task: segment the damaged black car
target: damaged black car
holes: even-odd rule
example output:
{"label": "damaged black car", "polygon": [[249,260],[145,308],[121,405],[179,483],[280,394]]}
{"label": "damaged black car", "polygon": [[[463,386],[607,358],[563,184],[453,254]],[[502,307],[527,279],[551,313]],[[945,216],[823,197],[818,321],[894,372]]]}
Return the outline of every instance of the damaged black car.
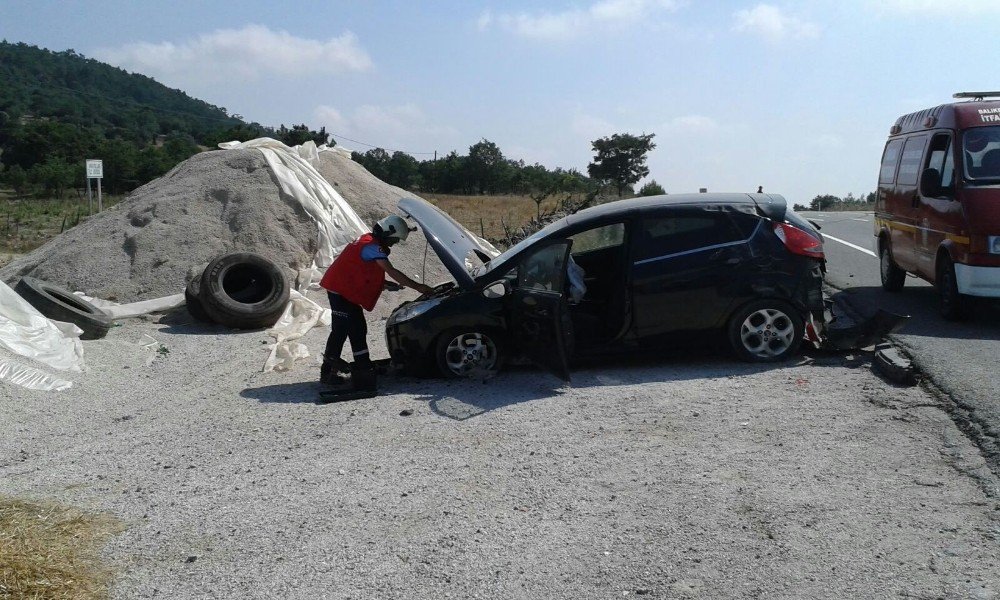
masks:
{"label": "damaged black car", "polygon": [[817,229],[790,209],[782,196],[765,194],[691,194],[648,197],[617,201],[584,210],[554,222],[501,253],[433,205],[411,197],[401,200],[398,207],[421,226],[429,243],[455,280],[437,286],[433,294],[400,305],[387,320],[387,342],[393,364],[415,375],[439,372],[448,377],[492,374],[514,357],[526,358],[568,381],[570,363],[575,358],[688,346],[694,340],[720,339],[741,360],[760,362],[783,361],[796,353],[805,338],[819,344],[824,321],[823,273],[824,265],[823,239]]}

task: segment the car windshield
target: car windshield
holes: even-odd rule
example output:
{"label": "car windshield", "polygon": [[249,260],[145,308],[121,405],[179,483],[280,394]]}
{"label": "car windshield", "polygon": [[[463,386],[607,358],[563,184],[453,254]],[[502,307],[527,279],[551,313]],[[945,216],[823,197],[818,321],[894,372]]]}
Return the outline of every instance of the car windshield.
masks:
{"label": "car windshield", "polygon": [[963,132],[964,169],[966,180],[973,184],[993,184],[1000,183],[1000,126],[971,128]]}
{"label": "car windshield", "polygon": [[491,271],[493,268],[506,262],[512,257],[516,255],[533,244],[546,237],[555,230],[560,228],[565,225],[562,221],[558,221],[543,228],[512,246],[508,249],[479,267],[473,269],[469,272],[475,279]]}

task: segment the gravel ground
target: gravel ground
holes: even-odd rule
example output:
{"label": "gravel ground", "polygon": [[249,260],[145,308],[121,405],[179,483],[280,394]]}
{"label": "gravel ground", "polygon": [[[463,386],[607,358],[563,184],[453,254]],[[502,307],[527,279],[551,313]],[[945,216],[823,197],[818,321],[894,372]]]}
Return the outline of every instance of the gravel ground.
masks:
{"label": "gravel ground", "polygon": [[[895,388],[874,377],[863,358],[820,356],[777,367],[758,367],[710,356],[577,369],[570,387],[533,369],[516,369],[486,383],[385,378],[379,398],[326,406],[315,406],[317,367],[310,361],[287,373],[260,373],[270,339],[262,332],[239,333],[195,323],[181,310],[165,316],[127,321],[104,340],[84,343],[89,369],[67,393],[40,393],[0,386],[0,494],[52,500],[116,515],[128,527],[104,551],[119,573],[112,598],[790,598],[997,598],[1000,593],[1000,513],[995,484],[978,451],[955,427],[939,401],[918,388]],[[317,355],[327,332],[314,329],[304,340]],[[162,350],[141,347],[144,333],[161,342]]]}

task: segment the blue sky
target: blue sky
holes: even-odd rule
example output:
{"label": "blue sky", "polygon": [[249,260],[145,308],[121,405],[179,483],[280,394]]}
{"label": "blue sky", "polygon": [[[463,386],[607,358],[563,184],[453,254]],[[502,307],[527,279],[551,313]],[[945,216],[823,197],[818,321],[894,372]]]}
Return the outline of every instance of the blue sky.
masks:
{"label": "blue sky", "polygon": [[344,147],[364,151],[371,145],[408,152],[421,159],[467,148],[483,138],[497,143],[506,157],[584,171],[592,156],[590,140],[620,132],[655,134],[656,149],[648,156],[651,176],[669,192],[766,190],[803,204],[818,194],[863,194],[873,189],[886,132],[899,114],[948,102],[955,91],[1000,89],[996,35],[1000,28],[1000,0],[818,0],[810,2],[700,1],[696,0],[464,1],[414,2],[369,0],[283,3],[273,2],[0,0],[0,37],[56,50],[69,49],[148,76],[252,120],[271,125],[301,123],[327,127]]}

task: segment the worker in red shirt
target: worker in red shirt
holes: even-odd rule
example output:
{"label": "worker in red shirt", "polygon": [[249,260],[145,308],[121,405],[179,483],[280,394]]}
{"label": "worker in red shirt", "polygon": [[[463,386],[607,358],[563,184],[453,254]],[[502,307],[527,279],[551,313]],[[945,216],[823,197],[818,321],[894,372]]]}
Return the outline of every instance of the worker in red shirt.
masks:
{"label": "worker in red shirt", "polygon": [[[377,222],[371,232],[348,244],[327,270],[319,285],[327,290],[332,314],[331,332],[326,345],[320,376],[321,383],[333,384],[346,382],[339,372],[350,372],[350,385],[344,389],[376,394],[376,376],[370,360],[367,342],[367,325],[362,309],[372,311],[385,286],[387,274],[398,283],[424,294],[433,293],[433,287],[414,281],[393,267],[388,258],[391,246],[406,239],[411,230],[400,216],[390,215]],[[354,361],[351,365],[340,359],[344,343],[349,337]]]}

